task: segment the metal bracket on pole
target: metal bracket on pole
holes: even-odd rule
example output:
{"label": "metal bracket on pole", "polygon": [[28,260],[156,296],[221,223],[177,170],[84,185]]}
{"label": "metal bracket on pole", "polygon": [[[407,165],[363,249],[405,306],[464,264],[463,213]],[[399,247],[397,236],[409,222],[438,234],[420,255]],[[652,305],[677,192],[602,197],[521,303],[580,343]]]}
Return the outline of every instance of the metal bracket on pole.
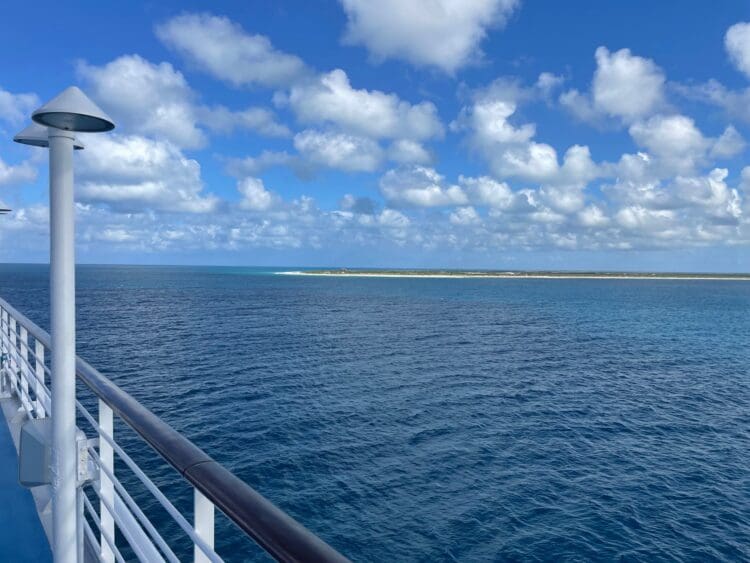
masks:
{"label": "metal bracket on pole", "polygon": [[78,455],[77,468],[77,487],[81,487],[87,483],[96,479],[98,475],[96,464],[90,456],[88,449],[91,442],[80,429],[78,430],[76,443]]}

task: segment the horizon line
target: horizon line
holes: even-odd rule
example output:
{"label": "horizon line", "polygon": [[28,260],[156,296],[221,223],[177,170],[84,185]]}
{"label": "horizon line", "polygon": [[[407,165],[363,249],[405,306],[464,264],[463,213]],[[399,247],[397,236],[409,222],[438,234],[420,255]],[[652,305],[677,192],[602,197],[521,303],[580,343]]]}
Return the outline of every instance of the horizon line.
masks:
{"label": "horizon line", "polygon": [[[489,272],[506,273],[510,272],[527,273],[555,273],[598,274],[602,273],[613,274],[646,274],[715,275],[750,276],[750,271],[716,271],[660,270],[572,269],[506,268],[467,267],[460,268],[448,267],[398,267],[376,266],[342,266],[320,265],[311,266],[289,265],[188,264],[182,263],[168,264],[117,263],[83,262],[74,264],[78,266],[97,266],[150,267],[157,268],[162,267],[183,268],[252,268],[285,269],[359,271],[380,272],[384,271],[425,272]],[[11,265],[45,266],[49,267],[49,262],[0,262],[0,266]]]}

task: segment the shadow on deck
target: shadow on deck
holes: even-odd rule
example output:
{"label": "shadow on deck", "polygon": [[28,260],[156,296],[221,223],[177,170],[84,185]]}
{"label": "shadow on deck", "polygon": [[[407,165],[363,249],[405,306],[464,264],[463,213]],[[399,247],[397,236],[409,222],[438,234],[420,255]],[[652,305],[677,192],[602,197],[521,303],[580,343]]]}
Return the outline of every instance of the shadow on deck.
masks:
{"label": "shadow on deck", "polygon": [[[37,503],[44,501],[38,494],[36,501],[32,492],[19,484],[17,454],[14,437],[11,432],[20,428],[20,424],[13,424],[13,418],[10,418],[17,409],[17,401],[10,398],[0,400],[4,417],[0,417],[0,561],[45,563],[53,560],[48,540],[37,510]],[[8,418],[10,425],[6,424],[6,417]]]}

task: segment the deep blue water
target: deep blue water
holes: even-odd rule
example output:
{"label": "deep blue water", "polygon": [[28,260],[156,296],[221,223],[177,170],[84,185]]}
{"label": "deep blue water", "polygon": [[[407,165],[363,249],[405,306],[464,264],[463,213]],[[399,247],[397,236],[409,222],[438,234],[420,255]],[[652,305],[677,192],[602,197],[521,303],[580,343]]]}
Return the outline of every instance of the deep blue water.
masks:
{"label": "deep blue water", "polygon": [[[719,281],[304,278],[239,268],[206,268],[84,266],[78,269],[78,353],[258,490],[356,561],[492,561],[513,560],[733,561],[750,560],[750,283]],[[0,266],[0,295],[39,324],[48,328],[47,268],[40,266]],[[119,428],[118,433],[152,474],[190,513],[190,495],[138,440]],[[226,522],[219,523],[219,552],[232,562],[263,557]],[[156,520],[164,524],[152,503],[147,506]]]}

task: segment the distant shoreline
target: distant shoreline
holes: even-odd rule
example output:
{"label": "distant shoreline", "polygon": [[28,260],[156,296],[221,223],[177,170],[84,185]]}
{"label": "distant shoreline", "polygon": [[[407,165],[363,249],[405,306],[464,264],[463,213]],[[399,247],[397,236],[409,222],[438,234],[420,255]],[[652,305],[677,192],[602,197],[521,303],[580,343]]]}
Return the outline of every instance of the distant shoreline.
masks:
{"label": "distant shoreline", "polygon": [[337,277],[403,278],[430,278],[443,279],[456,278],[460,279],[475,278],[528,279],[601,279],[648,280],[706,280],[729,281],[750,281],[750,274],[718,274],[644,273],[609,272],[539,272],[463,271],[419,270],[409,271],[340,269],[340,270],[305,270],[275,272],[282,275]]}

